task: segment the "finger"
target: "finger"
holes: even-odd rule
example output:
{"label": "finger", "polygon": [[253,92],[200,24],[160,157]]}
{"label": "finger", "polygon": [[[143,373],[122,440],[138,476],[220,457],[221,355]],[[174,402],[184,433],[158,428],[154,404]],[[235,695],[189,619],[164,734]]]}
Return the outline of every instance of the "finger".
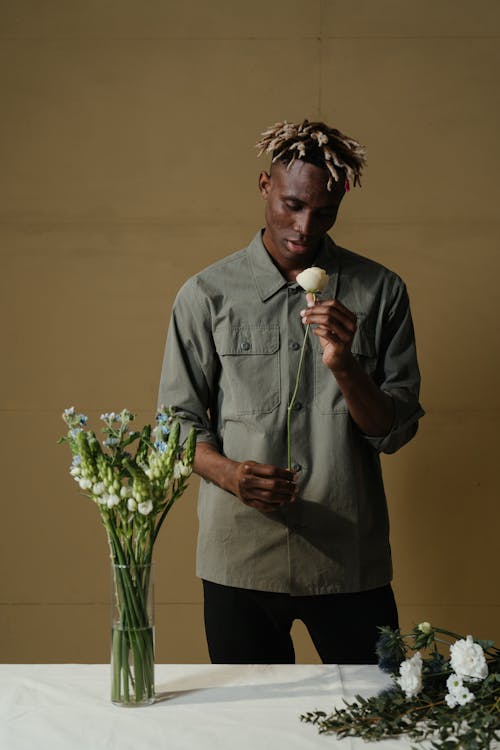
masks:
{"label": "finger", "polygon": [[347,346],[352,343],[353,337],[343,329],[335,327],[331,328],[327,328],[322,326],[318,326],[313,329],[313,334],[316,335],[322,339],[325,339],[334,343],[341,343]]}
{"label": "finger", "polygon": [[243,465],[243,471],[245,475],[249,475],[281,479],[288,481],[295,481],[296,477],[296,473],[290,470],[272,465],[264,464],[252,461],[246,461]]}
{"label": "finger", "polygon": [[291,486],[284,488],[280,488],[265,486],[254,486],[252,482],[242,480],[239,490],[240,496],[247,499],[255,499],[273,503],[289,502],[296,497],[297,490],[295,486]]}
{"label": "finger", "polygon": [[345,314],[333,307],[329,306],[322,307],[316,306],[316,307],[302,311],[301,312],[302,321],[313,325],[323,323],[327,324],[331,321],[336,321],[348,330],[355,331],[357,326],[357,319]]}
{"label": "finger", "polygon": [[331,315],[343,320],[355,326],[357,323],[357,316],[336,300],[328,300],[323,302],[317,303],[313,306],[301,311],[302,317],[310,318],[319,314]]}

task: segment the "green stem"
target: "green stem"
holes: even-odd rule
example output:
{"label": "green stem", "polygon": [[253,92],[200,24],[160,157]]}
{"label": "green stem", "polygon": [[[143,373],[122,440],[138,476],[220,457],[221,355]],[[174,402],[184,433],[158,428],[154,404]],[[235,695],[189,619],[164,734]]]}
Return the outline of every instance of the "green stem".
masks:
{"label": "green stem", "polygon": [[287,413],[287,468],[291,470],[291,415],[299,387],[300,379],[304,356],[308,334],[309,332],[310,324],[306,324],[305,330],[298,367],[294,391],[288,406]]}
{"label": "green stem", "polygon": [[171,508],[175,502],[182,494],[184,490],[184,486],[185,482],[181,482],[178,487],[176,491],[172,495],[172,496],[165,506],[153,532],[151,543],[151,551],[153,546],[162,524],[166,516]]}

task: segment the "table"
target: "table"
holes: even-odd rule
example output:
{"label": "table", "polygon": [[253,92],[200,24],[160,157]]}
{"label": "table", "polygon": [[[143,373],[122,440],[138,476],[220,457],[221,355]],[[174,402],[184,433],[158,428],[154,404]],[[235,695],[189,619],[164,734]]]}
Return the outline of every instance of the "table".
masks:
{"label": "table", "polygon": [[238,750],[409,750],[411,744],[405,740],[390,740],[368,745],[358,738],[339,740],[333,735],[319,735],[316,727],[299,721],[300,714],[318,709],[330,711],[334,705],[342,706],[342,698],[352,699],[356,693],[368,696],[387,686],[391,680],[375,666],[298,665],[155,665],[155,681],[158,698],[154,705],[142,708],[125,708],[112,705],[109,696],[110,682],[109,665],[64,664],[0,665],[0,750],[32,750],[36,747],[54,750]]}

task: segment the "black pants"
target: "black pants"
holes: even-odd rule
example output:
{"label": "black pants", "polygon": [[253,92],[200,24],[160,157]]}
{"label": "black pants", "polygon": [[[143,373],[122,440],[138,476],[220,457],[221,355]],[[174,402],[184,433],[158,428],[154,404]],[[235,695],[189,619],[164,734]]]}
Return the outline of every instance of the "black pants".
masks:
{"label": "black pants", "polygon": [[323,663],[354,664],[376,663],[375,646],[378,635],[377,626],[385,625],[398,628],[398,614],[391,586],[355,593],[309,596],[300,596],[228,587],[203,580],[205,627],[211,663],[252,664],[295,663],[295,654],[290,632],[293,621],[297,618],[304,623]]}

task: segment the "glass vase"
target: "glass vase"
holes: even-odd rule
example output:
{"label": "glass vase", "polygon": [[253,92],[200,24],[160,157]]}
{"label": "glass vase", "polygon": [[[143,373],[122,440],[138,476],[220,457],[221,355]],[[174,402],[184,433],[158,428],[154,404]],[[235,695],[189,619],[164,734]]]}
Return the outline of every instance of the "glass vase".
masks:
{"label": "glass vase", "polygon": [[112,619],[111,642],[111,700],[113,704],[132,707],[149,705],[154,702],[154,606],[153,573],[152,565],[120,565],[112,564]]}

